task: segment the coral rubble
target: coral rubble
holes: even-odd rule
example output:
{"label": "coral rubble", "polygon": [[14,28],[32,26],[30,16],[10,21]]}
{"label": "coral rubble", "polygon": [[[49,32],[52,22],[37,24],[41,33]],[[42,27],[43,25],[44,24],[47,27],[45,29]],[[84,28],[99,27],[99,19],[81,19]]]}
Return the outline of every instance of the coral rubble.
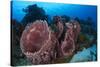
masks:
{"label": "coral rubble", "polygon": [[[46,21],[38,20],[26,26],[26,27],[22,34],[20,41],[20,46],[22,51],[30,61],[34,64],[45,64],[50,63],[54,60],[60,57],[65,57],[65,56],[67,57],[73,54],[75,50],[77,38],[80,32],[80,25],[77,21],[73,20],[70,21],[65,23],[65,26],[64,24],[61,18],[62,17],[56,16],[55,15],[54,20],[53,18],[55,24],[56,30],[59,30],[57,31],[53,31],[51,27],[49,27]],[[63,35],[64,33],[66,35]],[[63,39],[62,37],[63,36]]]}

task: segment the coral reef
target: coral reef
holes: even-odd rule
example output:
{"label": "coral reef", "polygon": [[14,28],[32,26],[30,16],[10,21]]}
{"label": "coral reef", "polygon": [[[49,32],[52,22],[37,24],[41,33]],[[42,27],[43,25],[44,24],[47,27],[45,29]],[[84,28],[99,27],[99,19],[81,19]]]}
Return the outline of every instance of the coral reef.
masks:
{"label": "coral reef", "polygon": [[28,60],[27,62],[27,59],[23,53],[22,52],[20,48],[20,38],[22,33],[24,29],[23,25],[21,23],[14,19],[12,19],[11,22],[12,26],[11,24],[11,31],[12,31],[11,35],[12,33],[11,38],[12,42],[11,43],[11,65],[13,66],[24,65],[22,64],[26,65],[30,65],[31,64]]}
{"label": "coral reef", "polygon": [[[84,14],[80,12],[82,10],[78,9],[77,11],[66,9],[67,7],[63,5],[59,5],[63,8],[61,9],[56,6],[51,6],[47,7],[49,3],[42,4],[41,2],[33,3],[26,4],[26,2],[24,3],[23,4],[18,2],[17,4],[13,2],[12,1],[12,5],[11,22],[11,64],[12,66],[16,66],[38,64],[49,64],[64,63],[77,62],[92,61],[96,61],[97,59],[97,24],[96,9],[94,10],[93,8],[93,12],[95,13],[89,13],[90,9],[89,12],[86,7],[86,15],[84,12]],[[77,13],[75,14],[71,12],[76,12],[78,11],[81,13]],[[19,7],[17,10],[16,7]],[[19,10],[23,9],[22,10],[22,11]],[[68,6],[69,7],[72,5]],[[47,6],[45,6],[46,4]],[[18,6],[19,5],[21,6]],[[94,6],[93,7],[94,9]],[[55,8],[52,8],[53,7]],[[76,10],[76,7],[75,8]]]}
{"label": "coral reef", "polygon": [[37,20],[41,20],[39,19],[43,20],[47,20],[48,19],[46,14],[43,8],[39,7],[35,4],[31,5],[30,5],[22,10],[24,11],[22,12],[25,12],[25,15],[21,22],[23,23],[24,27],[29,23],[33,22]]}
{"label": "coral reef", "polygon": [[[55,26],[57,31],[53,31],[51,27],[49,27],[46,21],[38,20],[30,24],[28,24],[22,34],[22,36],[20,40],[20,46],[22,51],[26,56],[32,63],[33,64],[45,64],[50,63],[56,59],[62,57],[66,57],[70,56],[74,53],[75,49],[75,46],[77,38],[80,32],[80,26],[78,22],[74,20],[72,20],[64,25],[62,20],[61,17],[57,16],[55,16],[54,19]],[[64,27],[66,31],[64,32]],[[65,34],[65,36],[61,34],[65,33],[63,34]],[[64,36],[63,38],[61,37]],[[66,25],[66,29],[65,27]]]}

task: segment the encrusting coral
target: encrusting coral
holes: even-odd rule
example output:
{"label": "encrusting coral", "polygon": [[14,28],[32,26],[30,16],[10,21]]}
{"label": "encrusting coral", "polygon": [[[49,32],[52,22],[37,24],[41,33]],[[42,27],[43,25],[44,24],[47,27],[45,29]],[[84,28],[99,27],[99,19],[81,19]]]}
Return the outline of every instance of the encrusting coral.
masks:
{"label": "encrusting coral", "polygon": [[[22,51],[30,61],[34,64],[46,64],[50,63],[57,58],[65,56],[69,56],[72,55],[75,50],[75,46],[77,39],[78,35],[80,32],[80,26],[78,22],[74,20],[67,22],[65,24],[66,28],[65,31],[64,35],[65,34],[64,38],[61,38],[64,30],[64,25],[62,20],[60,19],[62,18],[57,16],[53,19],[55,19],[57,29],[59,30],[57,31],[56,32],[51,29],[48,25],[46,21],[38,20],[26,26],[25,30],[23,31],[22,36],[20,40],[20,47]],[[58,34],[55,34],[56,33]]]}

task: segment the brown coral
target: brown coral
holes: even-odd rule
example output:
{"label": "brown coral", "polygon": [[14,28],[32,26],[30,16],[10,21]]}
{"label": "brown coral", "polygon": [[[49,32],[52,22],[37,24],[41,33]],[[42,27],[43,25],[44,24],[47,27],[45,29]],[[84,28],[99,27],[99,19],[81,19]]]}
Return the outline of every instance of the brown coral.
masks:
{"label": "brown coral", "polygon": [[64,56],[68,56],[72,55],[75,49],[75,45],[77,40],[78,35],[80,31],[80,26],[78,22],[73,20],[67,23],[66,24],[66,28],[67,26],[65,37],[63,42],[62,43],[61,49]]}
{"label": "brown coral", "polygon": [[64,30],[64,25],[62,23],[61,18],[57,17],[54,18],[57,18],[56,22],[56,26],[59,31],[58,32],[57,31],[58,35],[55,35],[55,32],[52,31],[50,27],[48,27],[48,25],[46,21],[38,20],[33,23],[29,24],[26,28],[22,34],[22,36],[20,42],[20,46],[22,51],[30,61],[34,64],[45,64],[50,63],[57,58],[61,57],[66,56],[66,57],[72,55],[75,49],[75,45],[77,40],[78,35],[80,31],[80,27],[79,23],[75,21],[71,21],[67,23],[66,24],[66,28],[67,26],[65,33],[64,40],[59,39],[62,37],[62,34]]}
{"label": "brown coral", "polygon": [[64,56],[68,56],[72,54],[75,49],[75,45],[74,41],[73,37],[74,38],[73,26],[72,23],[66,23],[66,25],[68,29],[66,31],[65,38],[63,42],[62,41],[62,45],[61,48]]}
{"label": "brown coral", "polygon": [[49,63],[52,57],[54,57],[54,51],[56,40],[55,36],[53,36],[53,34],[50,30],[48,26],[46,21],[43,21],[39,20],[41,21],[36,21],[30,25],[26,27],[26,28],[23,33],[20,41],[21,48],[23,53],[30,59],[31,59],[32,63],[35,64],[45,63]]}

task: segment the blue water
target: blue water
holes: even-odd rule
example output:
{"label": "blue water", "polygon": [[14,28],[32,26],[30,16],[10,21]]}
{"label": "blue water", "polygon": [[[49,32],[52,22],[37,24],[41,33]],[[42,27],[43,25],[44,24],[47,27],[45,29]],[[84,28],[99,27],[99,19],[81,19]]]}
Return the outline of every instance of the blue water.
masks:
{"label": "blue water", "polygon": [[56,3],[52,3],[40,2],[24,1],[13,1],[12,6],[12,18],[14,19],[18,19],[16,20],[21,21],[23,18],[25,14],[22,10],[22,9],[27,7],[29,5],[36,4],[40,7],[41,7],[45,10],[46,14],[52,17],[52,16],[57,15],[67,15],[71,17],[72,18],[78,17],[78,18],[86,20],[84,19],[87,19],[87,17],[91,17],[95,25],[97,22],[97,7],[96,6],[86,5],[80,5],[68,4],[58,3],[60,4]]}

